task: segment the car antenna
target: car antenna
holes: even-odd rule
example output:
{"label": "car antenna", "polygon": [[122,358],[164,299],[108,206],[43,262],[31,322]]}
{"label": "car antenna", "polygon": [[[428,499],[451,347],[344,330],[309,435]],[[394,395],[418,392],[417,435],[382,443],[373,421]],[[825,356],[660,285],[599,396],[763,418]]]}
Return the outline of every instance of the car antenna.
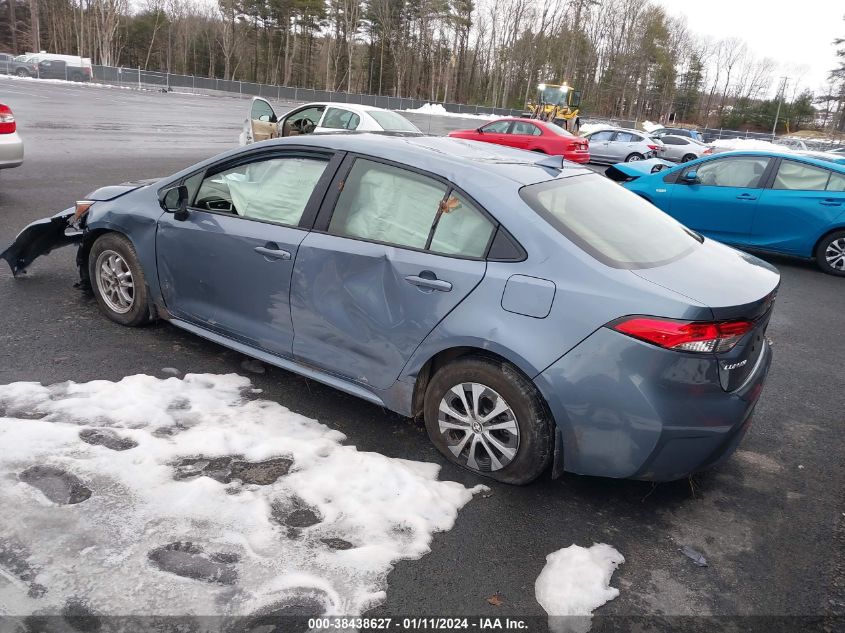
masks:
{"label": "car antenna", "polygon": [[561,171],[565,166],[565,158],[562,156],[547,156],[534,163],[536,165]]}

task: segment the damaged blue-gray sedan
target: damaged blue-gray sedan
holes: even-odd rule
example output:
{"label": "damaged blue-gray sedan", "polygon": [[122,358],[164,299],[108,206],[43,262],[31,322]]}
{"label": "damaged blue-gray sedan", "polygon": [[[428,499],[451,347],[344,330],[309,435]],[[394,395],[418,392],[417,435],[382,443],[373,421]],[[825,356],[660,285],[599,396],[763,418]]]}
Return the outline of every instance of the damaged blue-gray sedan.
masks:
{"label": "damaged blue-gray sedan", "polygon": [[779,282],[777,270],[760,260],[698,235],[625,189],[581,166],[517,150],[446,138],[395,138],[367,135],[327,135],[270,141],[225,153],[164,179],[103,188],[54,217],[29,225],[2,254],[17,276],[38,256],[64,244],[77,243],[79,271],[108,319],[132,327],[159,319],[256,358],[325,383],[407,416],[422,416],[433,444],[453,463],[499,481],[523,485],[547,471],[669,481],[710,466],[731,454],[748,428],[773,356],[765,336]]}

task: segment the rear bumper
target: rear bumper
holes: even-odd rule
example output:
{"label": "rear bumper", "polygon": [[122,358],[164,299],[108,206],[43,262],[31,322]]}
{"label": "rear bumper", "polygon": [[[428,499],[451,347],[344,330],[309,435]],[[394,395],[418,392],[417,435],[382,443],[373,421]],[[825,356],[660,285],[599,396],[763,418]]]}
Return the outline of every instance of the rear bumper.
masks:
{"label": "rear bumper", "polygon": [[727,458],[736,448],[747,430],[771,363],[772,353],[766,344],[754,370],[739,389],[728,393],[720,386],[718,361],[712,356],[685,354],[658,348],[602,327],[534,379],[547,401],[560,431],[562,446],[555,469],[589,475],[659,481],[675,480],[711,466]]}
{"label": "rear bumper", "polygon": [[24,159],[24,149],[23,140],[16,131],[10,134],[0,134],[0,169],[17,167],[21,165]]}
{"label": "rear bumper", "polygon": [[564,158],[569,161],[582,164],[588,163],[590,160],[590,155],[588,151],[586,152],[569,152],[564,154]]}

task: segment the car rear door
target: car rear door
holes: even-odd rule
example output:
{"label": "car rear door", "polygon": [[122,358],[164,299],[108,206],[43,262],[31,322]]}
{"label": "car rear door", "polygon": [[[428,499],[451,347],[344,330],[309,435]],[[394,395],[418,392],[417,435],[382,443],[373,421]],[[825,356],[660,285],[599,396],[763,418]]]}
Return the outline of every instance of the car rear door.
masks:
{"label": "car rear door", "polygon": [[251,134],[251,138],[253,142],[258,142],[278,137],[279,136],[276,113],[270,103],[264,99],[259,97],[254,97],[251,104],[249,122]]}
{"label": "car rear door", "polygon": [[487,268],[484,257],[496,224],[441,178],[364,157],[349,157],[336,178],[313,231],[301,242],[296,259],[291,290],[291,312],[295,334],[293,350],[296,359],[379,390],[391,387],[411,354],[436,325],[468,295],[482,279]]}
{"label": "car rear door", "polygon": [[542,134],[540,128],[532,123],[521,121],[514,121],[508,135],[508,144],[513,147],[524,149],[528,148],[531,143],[535,140],[533,137],[538,137]]}
{"label": "car rear door", "polygon": [[[768,156],[758,155],[737,156],[731,155],[695,163],[681,172],[673,187],[669,208],[670,214],[687,226],[718,240],[745,245],[750,239],[761,188],[769,174],[771,160]],[[688,182],[685,177],[694,171],[696,176],[695,182]]]}
{"label": "car rear door", "polygon": [[761,190],[751,240],[753,244],[761,247],[809,257],[818,239],[837,218],[845,214],[845,175],[825,168],[798,160],[784,158],[779,161],[769,188]]}
{"label": "car rear door", "polygon": [[594,133],[588,136],[591,159],[600,160],[608,160],[611,155],[610,144],[615,132],[611,130],[603,130]]}
{"label": "car rear door", "polygon": [[293,336],[289,303],[290,279],[299,246],[305,236],[340,158],[306,149],[286,148],[215,166],[185,179],[192,196],[192,203],[186,218],[180,220],[168,212],[159,219],[156,240],[157,267],[161,289],[168,311],[174,316],[267,352],[290,357]]}

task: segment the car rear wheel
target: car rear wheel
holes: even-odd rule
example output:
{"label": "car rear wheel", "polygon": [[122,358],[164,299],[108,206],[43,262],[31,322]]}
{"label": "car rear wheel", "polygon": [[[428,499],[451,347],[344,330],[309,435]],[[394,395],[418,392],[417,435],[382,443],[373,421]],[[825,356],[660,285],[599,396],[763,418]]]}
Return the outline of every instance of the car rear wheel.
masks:
{"label": "car rear wheel", "polygon": [[694,154],[688,154],[684,156],[683,157],[681,161],[682,162],[688,162],[696,159],[698,157]]}
{"label": "car rear wheel", "polygon": [[826,273],[839,276],[845,276],[845,231],[836,231],[826,236],[820,241],[815,254],[818,265]]}
{"label": "car rear wheel", "polygon": [[24,77],[29,76],[29,74],[25,69],[21,68],[19,68],[16,72],[15,74],[20,77]]}
{"label": "car rear wheel", "polygon": [[150,320],[147,288],[144,275],[133,246],[127,238],[116,233],[108,233],[97,239],[92,246],[88,258],[88,271],[93,291],[101,311],[110,319],[122,325],[131,326],[143,325]]}
{"label": "car rear wheel", "polygon": [[638,153],[632,153],[626,157],[625,162],[631,162],[640,161],[644,159],[643,155],[642,155]]}
{"label": "car rear wheel", "polygon": [[504,483],[522,485],[533,481],[547,468],[552,456],[552,422],[545,405],[534,385],[511,365],[483,357],[467,357],[454,361],[437,372],[427,387],[424,405],[425,424],[431,441],[448,460],[463,468]]}

